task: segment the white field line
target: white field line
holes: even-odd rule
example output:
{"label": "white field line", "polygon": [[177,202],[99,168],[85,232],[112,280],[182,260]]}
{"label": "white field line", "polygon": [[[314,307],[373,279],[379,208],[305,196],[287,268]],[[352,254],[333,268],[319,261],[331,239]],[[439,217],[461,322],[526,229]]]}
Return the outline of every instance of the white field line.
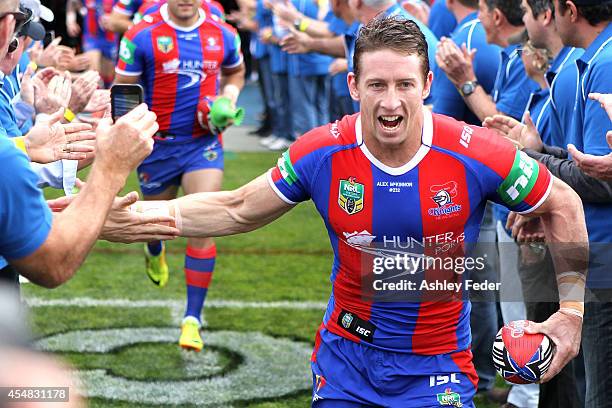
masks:
{"label": "white field line", "polygon": [[[34,297],[24,299],[30,307],[51,307],[55,306],[72,307],[118,307],[135,308],[166,307],[177,310],[181,310],[185,305],[185,301],[171,300],[146,300],[114,299],[76,298],[68,299],[48,299]],[[327,305],[325,302],[289,301],[262,302],[231,300],[216,300],[212,299],[206,301],[205,308],[224,308],[245,309],[249,308],[258,309],[285,309],[308,310],[317,310],[324,311]]]}

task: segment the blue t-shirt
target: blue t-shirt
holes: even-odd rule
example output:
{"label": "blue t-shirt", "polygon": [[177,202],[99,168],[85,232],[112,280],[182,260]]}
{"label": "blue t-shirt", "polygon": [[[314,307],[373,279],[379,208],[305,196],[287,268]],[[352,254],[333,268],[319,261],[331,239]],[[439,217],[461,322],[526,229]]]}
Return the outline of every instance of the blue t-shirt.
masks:
{"label": "blue t-shirt", "polygon": [[[610,78],[612,71],[612,22],[604,30],[575,62],[579,73],[579,86],[574,110],[573,125],[569,130],[568,137],[570,142],[582,142],[582,148],[585,153],[596,155],[609,155],[612,151],[606,142],[606,133],[612,129],[612,122],[605,111],[601,107],[599,102],[589,99],[588,95],[593,92],[604,93],[612,93],[612,82]],[[584,208],[590,245],[590,266],[588,278],[589,287],[601,287],[612,288],[612,275],[610,268],[612,261],[612,253],[609,249],[609,245],[612,241],[612,204],[594,204],[584,202]]]}
{"label": "blue t-shirt", "polygon": [[[257,32],[251,35],[250,50],[251,54],[254,58],[259,59],[269,55],[269,45],[262,42]],[[266,26],[270,26],[272,24],[266,24],[267,22],[264,13],[267,9],[264,7],[263,0],[257,0],[256,4],[255,15],[255,20],[260,28],[260,29]]]}
{"label": "blue t-shirt", "polygon": [[538,84],[536,83],[527,76],[522,60],[519,53],[519,45],[511,45],[501,51],[501,62],[498,69],[495,84],[493,90],[493,99],[499,111],[520,121],[526,105],[531,93],[539,88]]}
{"label": "blue t-shirt", "polygon": [[448,37],[455,29],[459,25],[454,15],[449,10],[446,5],[446,0],[440,0],[435,2],[430,11],[428,26],[437,38]]}
{"label": "blue t-shirt", "polygon": [[0,255],[9,259],[19,259],[32,254],[44,243],[50,231],[52,222],[52,216],[41,192],[36,185],[38,178],[31,169],[29,161],[26,155],[14,146],[13,142],[4,135],[0,133],[0,160],[3,164],[4,171],[0,177],[0,228]]}
{"label": "blue t-shirt", "polygon": [[[477,49],[473,65],[476,78],[485,91],[490,94],[494,85],[498,66],[500,62],[500,47],[487,43],[484,29],[477,17],[476,11],[463,19],[450,37],[460,48],[464,42],[468,50]],[[442,69],[436,67],[432,88],[433,112],[447,115],[474,125],[480,125],[481,121],[469,108],[455,86],[448,78]]]}
{"label": "blue t-shirt", "polygon": [[[584,52],[583,48],[564,47],[552,64],[550,69],[546,76],[547,81],[551,90],[551,104],[552,108],[551,129],[552,136],[551,143],[552,145],[565,148],[568,143],[568,132],[572,123],[573,112],[576,99],[578,76],[578,72],[575,62]],[[581,140],[578,146],[582,145]]]}
{"label": "blue t-shirt", "polygon": [[[288,74],[292,76],[301,76],[328,75],[329,67],[333,59],[332,57],[318,53],[307,53],[303,54],[294,54],[288,55]],[[317,2],[309,0],[292,0],[293,5],[304,15],[309,18],[318,19],[319,8]]]}
{"label": "blue t-shirt", "polygon": [[[349,96],[350,95],[347,82],[347,72],[343,72],[332,76],[331,81],[331,85],[333,90],[333,94],[337,97]],[[337,17],[330,12],[331,15],[327,15],[326,21],[329,23],[328,28],[330,31],[337,35],[343,35],[350,31],[351,27],[343,20]]]}

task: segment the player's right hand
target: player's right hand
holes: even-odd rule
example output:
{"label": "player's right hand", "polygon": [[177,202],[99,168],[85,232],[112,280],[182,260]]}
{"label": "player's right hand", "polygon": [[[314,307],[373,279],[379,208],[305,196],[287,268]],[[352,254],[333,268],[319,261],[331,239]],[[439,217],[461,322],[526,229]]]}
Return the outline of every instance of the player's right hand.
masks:
{"label": "player's right hand", "polygon": [[96,130],[96,162],[103,166],[109,172],[125,178],[150,154],[153,148],[153,135],[160,129],[156,121],[157,115],[150,111],[146,104],[141,104],[112,124],[112,120],[108,117],[101,120]]}

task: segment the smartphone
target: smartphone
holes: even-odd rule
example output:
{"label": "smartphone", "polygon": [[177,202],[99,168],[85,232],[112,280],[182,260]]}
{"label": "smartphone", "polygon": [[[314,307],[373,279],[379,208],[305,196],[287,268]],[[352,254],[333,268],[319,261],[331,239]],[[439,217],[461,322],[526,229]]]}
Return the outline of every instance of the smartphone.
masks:
{"label": "smartphone", "polygon": [[54,30],[50,30],[45,33],[45,36],[43,40],[43,45],[45,49],[55,38],[55,32]]}
{"label": "smartphone", "polygon": [[111,105],[113,122],[114,121],[129,112],[143,102],[143,94],[144,92],[142,86],[135,84],[116,84],[111,87]]}

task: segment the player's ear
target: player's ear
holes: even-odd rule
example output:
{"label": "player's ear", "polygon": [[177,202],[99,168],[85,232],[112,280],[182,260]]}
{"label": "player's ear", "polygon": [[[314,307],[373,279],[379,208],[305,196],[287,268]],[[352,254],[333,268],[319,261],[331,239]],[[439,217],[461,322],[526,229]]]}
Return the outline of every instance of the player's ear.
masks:
{"label": "player's ear", "polygon": [[359,91],[357,87],[357,80],[355,76],[354,72],[349,72],[347,76],[347,78],[348,86],[351,98],[356,101],[359,101],[360,99]]}
{"label": "player's ear", "polygon": [[430,70],[427,75],[422,93],[422,99],[424,100],[430,95],[431,87],[433,81],[434,75],[432,71]]}

